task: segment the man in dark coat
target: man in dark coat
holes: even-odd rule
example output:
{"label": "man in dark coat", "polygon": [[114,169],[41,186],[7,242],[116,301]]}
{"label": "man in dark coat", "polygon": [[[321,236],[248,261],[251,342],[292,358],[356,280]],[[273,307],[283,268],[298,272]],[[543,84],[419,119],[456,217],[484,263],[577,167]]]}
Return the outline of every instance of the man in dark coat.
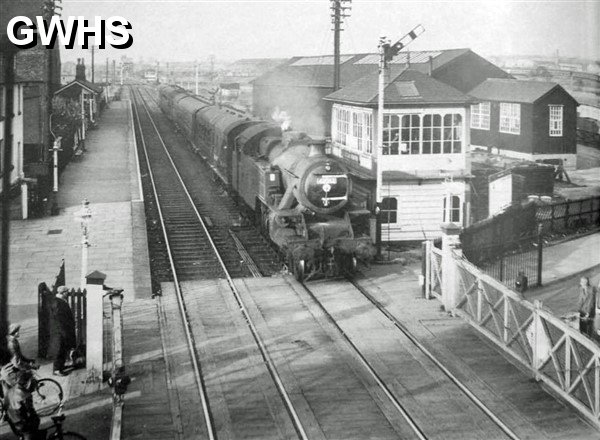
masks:
{"label": "man in dark coat", "polygon": [[75,348],[76,341],[75,332],[75,322],[73,314],[67,301],[68,289],[63,285],[58,288],[52,315],[51,326],[50,350],[51,355],[54,359],[54,375],[63,376],[69,374],[64,371],[65,362],[71,349]]}
{"label": "man in dark coat", "polygon": [[580,316],[580,331],[590,337],[593,337],[594,320],[596,308],[596,293],[590,284],[589,277],[581,277],[580,282],[578,303],[577,305]]}

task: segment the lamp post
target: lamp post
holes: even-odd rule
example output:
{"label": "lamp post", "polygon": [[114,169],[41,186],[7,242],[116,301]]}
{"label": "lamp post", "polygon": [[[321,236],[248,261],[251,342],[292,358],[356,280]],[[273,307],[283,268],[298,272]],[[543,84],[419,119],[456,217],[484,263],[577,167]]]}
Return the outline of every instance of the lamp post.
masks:
{"label": "lamp post", "polygon": [[92,217],[92,213],[87,199],[84,199],[82,203],[82,209],[78,212],[79,216],[81,225],[82,233],[82,238],[81,245],[82,249],[81,270],[81,289],[83,290],[86,285],[86,277],[88,262],[88,248],[90,247],[89,238],[89,225]]}

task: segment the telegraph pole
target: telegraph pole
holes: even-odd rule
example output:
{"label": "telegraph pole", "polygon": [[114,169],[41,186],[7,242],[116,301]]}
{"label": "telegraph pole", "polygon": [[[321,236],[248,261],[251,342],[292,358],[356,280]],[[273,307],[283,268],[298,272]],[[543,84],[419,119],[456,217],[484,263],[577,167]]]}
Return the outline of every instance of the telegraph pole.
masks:
{"label": "telegraph pole", "polygon": [[95,69],[94,60],[95,46],[92,45],[91,50],[91,82],[94,83],[95,83],[94,79]]}
{"label": "telegraph pole", "polygon": [[334,35],[334,79],[333,86],[334,92],[340,88],[340,34],[343,29],[341,28],[344,18],[349,17],[346,13],[350,8],[351,0],[331,0],[332,19]]}

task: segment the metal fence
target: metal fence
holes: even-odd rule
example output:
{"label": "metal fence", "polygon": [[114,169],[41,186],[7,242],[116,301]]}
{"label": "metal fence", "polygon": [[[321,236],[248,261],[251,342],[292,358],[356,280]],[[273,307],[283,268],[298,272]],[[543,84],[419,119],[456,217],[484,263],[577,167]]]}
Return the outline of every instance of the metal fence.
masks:
{"label": "metal fence", "polygon": [[596,226],[600,226],[600,196],[577,200],[538,206],[536,212],[536,221],[542,225],[542,235],[571,232]]}
{"label": "metal fence", "polygon": [[495,278],[510,288],[516,288],[516,281],[523,283],[523,275],[528,286],[535,285],[540,286],[542,282],[543,246],[542,236],[538,235],[526,237],[510,242],[505,243],[501,246],[495,246],[481,247],[470,252],[463,251],[465,257],[485,273]]}

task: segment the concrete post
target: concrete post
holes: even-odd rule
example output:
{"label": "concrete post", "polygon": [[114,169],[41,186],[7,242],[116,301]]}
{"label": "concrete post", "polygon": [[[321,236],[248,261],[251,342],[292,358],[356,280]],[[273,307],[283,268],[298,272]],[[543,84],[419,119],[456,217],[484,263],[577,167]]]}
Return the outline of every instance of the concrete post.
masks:
{"label": "concrete post", "polygon": [[86,328],[86,368],[89,380],[102,380],[103,364],[103,306],[104,284],[106,275],[98,271],[94,271],[86,276],[86,315],[87,319]]}
{"label": "concrete post", "polygon": [[29,197],[28,192],[28,185],[23,173],[21,173],[21,201],[22,215],[22,219],[25,220],[28,218],[28,201]]}
{"label": "concrete post", "polygon": [[442,303],[447,311],[452,311],[458,302],[458,277],[456,265],[453,254],[454,250],[459,244],[459,234],[461,227],[454,223],[445,223],[441,225],[442,235]]}

